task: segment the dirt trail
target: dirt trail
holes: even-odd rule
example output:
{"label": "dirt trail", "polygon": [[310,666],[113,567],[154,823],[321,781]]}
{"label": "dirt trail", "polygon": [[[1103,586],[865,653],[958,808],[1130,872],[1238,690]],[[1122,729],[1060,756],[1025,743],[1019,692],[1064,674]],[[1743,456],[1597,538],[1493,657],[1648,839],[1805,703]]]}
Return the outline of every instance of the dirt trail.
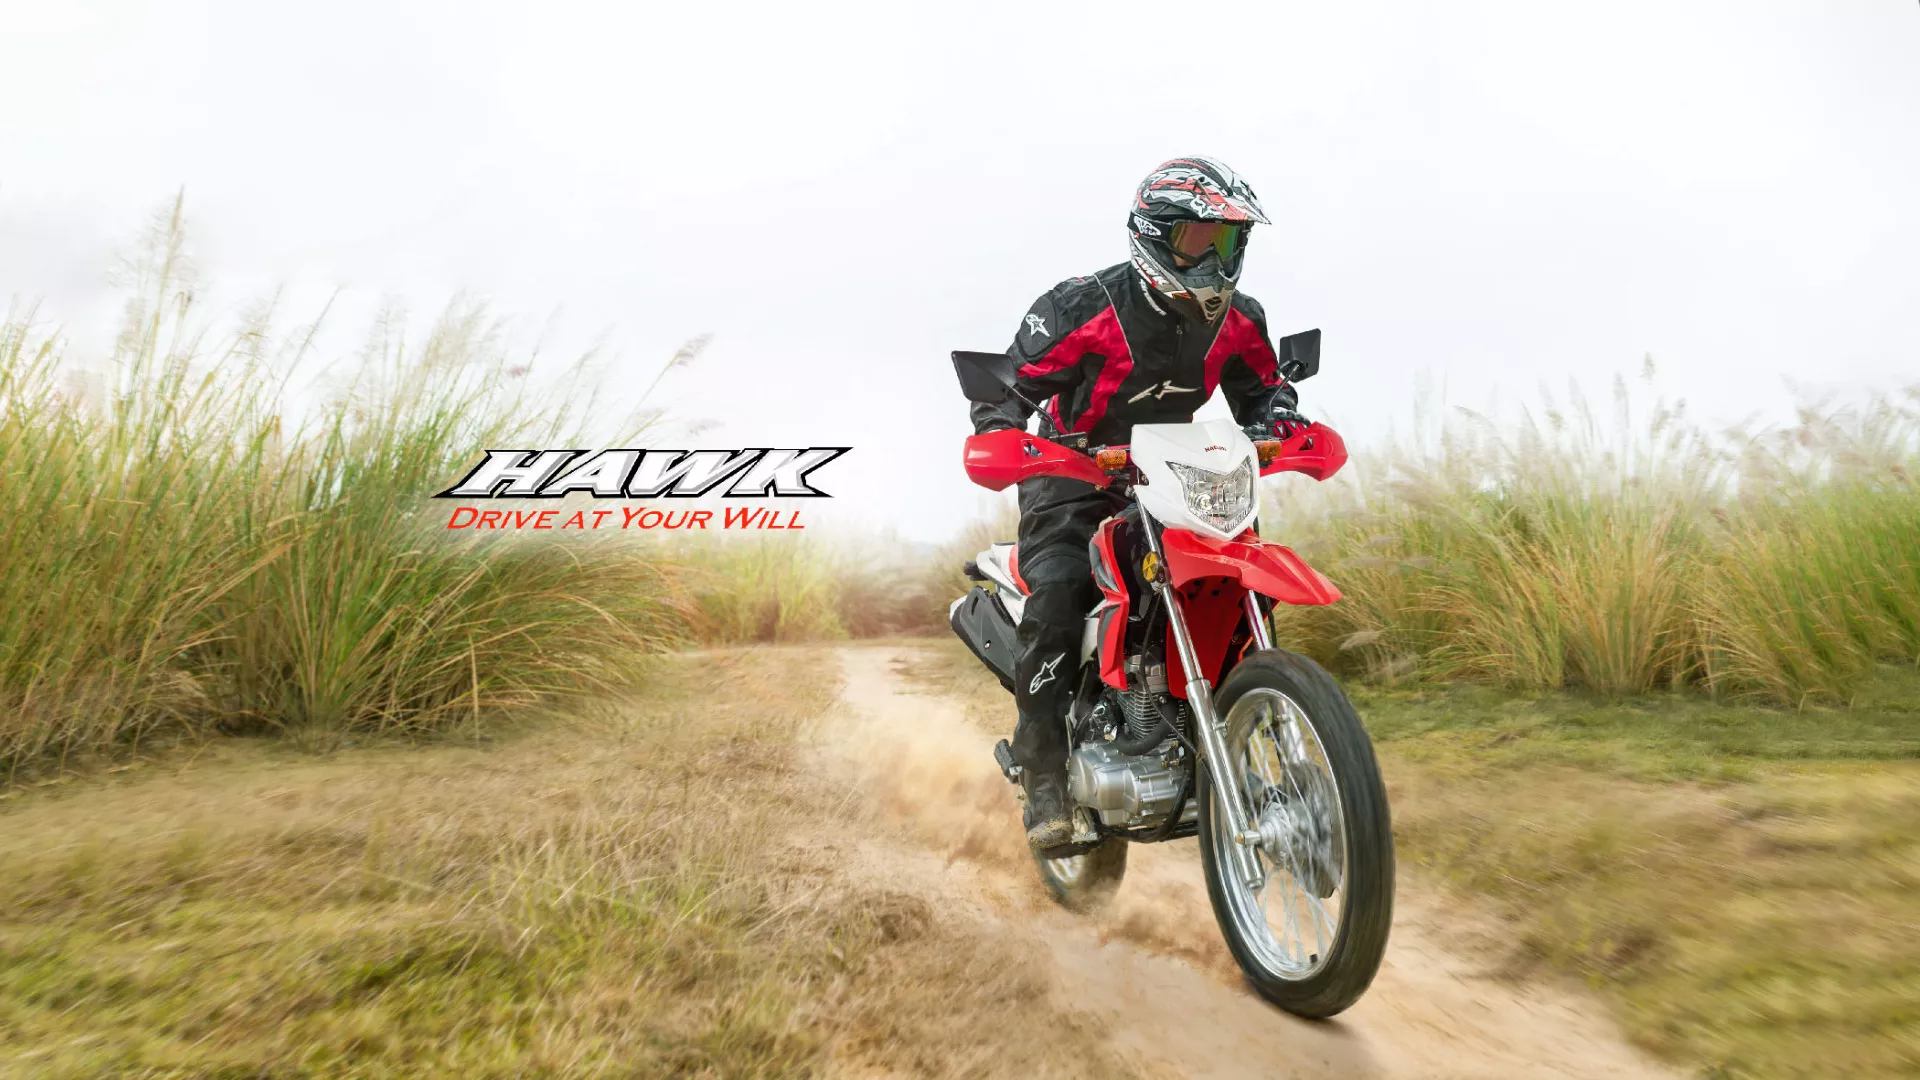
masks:
{"label": "dirt trail", "polygon": [[[912,656],[911,646],[843,649],[846,688],[820,734],[817,751],[848,797],[873,806],[882,820],[865,837],[830,841],[853,876],[922,897],[944,918],[974,919],[996,936],[1010,936],[1053,961],[1058,995],[1076,1009],[1121,1020],[1108,1029],[1155,1074],[1199,1077],[1630,1077],[1675,1075],[1626,1044],[1598,1004],[1563,986],[1496,980],[1467,950],[1442,944],[1495,932],[1490,923],[1423,894],[1401,875],[1392,940],[1384,967],[1365,999],[1334,1021],[1307,1022],[1274,1009],[1243,988],[1216,929],[1192,841],[1133,848],[1122,891],[1108,910],[1094,918],[1072,916],[1050,903],[1026,855],[1014,793],[991,766],[992,736],[967,721],[961,701],[916,692],[895,667]],[[1163,1014],[1182,1018],[1171,1026],[1126,1021]]]}

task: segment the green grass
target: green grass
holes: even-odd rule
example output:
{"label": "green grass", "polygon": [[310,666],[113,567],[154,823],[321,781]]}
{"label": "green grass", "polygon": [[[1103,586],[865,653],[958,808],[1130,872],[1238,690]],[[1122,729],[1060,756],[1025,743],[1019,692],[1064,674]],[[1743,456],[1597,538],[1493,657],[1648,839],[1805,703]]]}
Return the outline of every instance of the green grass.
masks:
{"label": "green grass", "polygon": [[1854,709],[1783,710],[1713,702],[1688,693],[1608,698],[1561,692],[1519,695],[1475,684],[1353,691],[1388,776],[1401,863],[1489,899],[1514,927],[1514,947],[1504,961],[1515,974],[1540,964],[1575,975],[1606,994],[1634,1040],[1669,1059],[1727,1077],[1903,1076],[1920,1065],[1920,825],[1920,681],[1907,669],[1882,670]]}
{"label": "green grass", "polygon": [[1920,672],[1887,667],[1852,708],[1812,707],[1800,710],[1754,707],[1677,692],[1613,698],[1574,692],[1516,693],[1473,683],[1429,684],[1397,688],[1353,684],[1349,691],[1365,714],[1374,739],[1416,760],[1438,763],[1467,759],[1478,770],[1546,764],[1574,765],[1630,779],[1707,781],[1742,778],[1763,767],[1808,763],[1920,762]]}

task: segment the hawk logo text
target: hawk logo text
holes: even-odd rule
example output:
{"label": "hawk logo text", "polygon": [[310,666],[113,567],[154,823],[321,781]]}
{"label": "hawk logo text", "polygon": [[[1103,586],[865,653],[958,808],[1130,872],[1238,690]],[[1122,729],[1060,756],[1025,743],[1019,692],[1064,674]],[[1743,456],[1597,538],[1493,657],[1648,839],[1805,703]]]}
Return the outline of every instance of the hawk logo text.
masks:
{"label": "hawk logo text", "polygon": [[810,474],[849,451],[850,447],[814,447],[798,449],[750,448],[734,450],[698,450],[610,449],[593,452],[582,450],[491,450],[463,479],[434,497],[465,499],[557,499],[578,491],[599,499],[693,498],[716,494],[726,498],[831,497],[811,484]]}

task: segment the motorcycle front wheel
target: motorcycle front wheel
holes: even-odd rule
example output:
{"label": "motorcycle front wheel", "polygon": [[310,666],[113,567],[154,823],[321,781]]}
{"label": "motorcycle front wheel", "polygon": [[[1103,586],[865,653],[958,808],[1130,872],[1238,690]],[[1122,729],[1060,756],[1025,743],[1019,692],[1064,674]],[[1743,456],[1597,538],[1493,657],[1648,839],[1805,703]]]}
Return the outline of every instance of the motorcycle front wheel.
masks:
{"label": "motorcycle front wheel", "polygon": [[[1308,658],[1274,648],[1251,654],[1232,670],[1215,695],[1217,714],[1223,716],[1229,761],[1241,779],[1248,833],[1232,837],[1210,769],[1200,777],[1198,835],[1209,895],[1226,943],[1248,980],[1263,997],[1291,1013],[1316,1018],[1332,1016],[1351,1006],[1368,988],[1382,961],[1392,918],[1395,866],[1388,804],[1371,743],[1353,707],[1330,675]],[[1249,852],[1255,873],[1248,876],[1235,848]]]}

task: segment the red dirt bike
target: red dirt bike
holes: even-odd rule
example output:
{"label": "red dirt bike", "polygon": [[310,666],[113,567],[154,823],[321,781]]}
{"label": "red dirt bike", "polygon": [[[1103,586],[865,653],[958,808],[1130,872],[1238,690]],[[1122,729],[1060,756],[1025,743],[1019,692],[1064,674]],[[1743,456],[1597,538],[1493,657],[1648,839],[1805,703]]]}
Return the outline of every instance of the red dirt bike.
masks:
{"label": "red dirt bike", "polygon": [[[1130,446],[1087,447],[1084,435],[1045,438],[1014,429],[969,437],[964,462],[970,479],[994,491],[1037,476],[1069,477],[1116,492],[1127,504],[1100,526],[1092,541],[1093,575],[1103,597],[1086,620],[1073,701],[1061,722],[1069,731],[1068,785],[1076,829],[1070,844],[1035,855],[1040,874],[1057,901],[1072,910],[1088,910],[1113,895],[1125,872],[1128,845],[1198,836],[1210,899],[1225,940],[1246,977],[1262,996],[1296,1015],[1326,1018],[1351,1006],[1365,991],[1381,964],[1390,927],[1395,871],[1388,803],[1369,736],[1333,677],[1311,659],[1273,646],[1270,604],[1323,605],[1340,599],[1338,589],[1286,547],[1262,541],[1255,530],[1257,476],[1292,471],[1325,480],[1347,460],[1341,437],[1317,422],[1283,440],[1253,441],[1230,420],[1137,426]],[[1015,631],[1026,601],[1015,545],[1001,542],[965,566],[978,585],[950,607],[951,627],[1011,693]],[[1011,361],[1003,354],[954,352],[956,369],[968,399],[996,405],[1016,395]],[[1007,780],[1018,783],[1020,771],[1003,739],[994,754]]]}

